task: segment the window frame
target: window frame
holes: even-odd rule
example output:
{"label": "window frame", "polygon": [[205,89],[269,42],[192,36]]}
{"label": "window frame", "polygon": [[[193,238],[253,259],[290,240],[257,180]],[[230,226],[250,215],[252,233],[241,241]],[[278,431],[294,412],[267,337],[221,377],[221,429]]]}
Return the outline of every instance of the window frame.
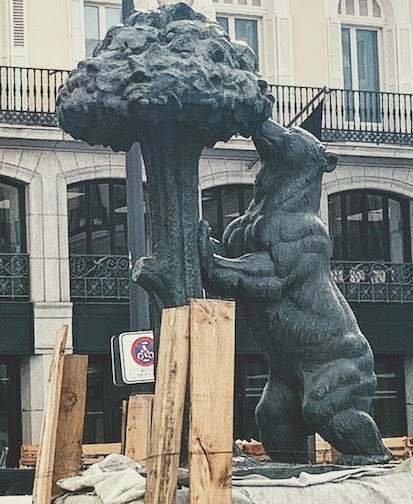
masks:
{"label": "window frame", "polygon": [[20,251],[14,253],[27,253],[27,227],[26,218],[27,220],[26,211],[26,185],[8,177],[0,176],[0,184],[12,187],[17,189],[18,209],[19,214],[20,230]]}
{"label": "window frame", "polygon": [[[336,197],[340,197],[340,207],[341,233],[342,241],[340,258],[336,258],[332,255],[332,260],[343,261],[348,261],[348,245],[347,226],[348,216],[346,206],[346,196],[350,194],[356,195],[357,194],[361,196],[361,200],[360,204],[361,208],[363,221],[362,246],[368,252],[367,239],[367,223],[366,218],[367,212],[367,208],[366,204],[368,195],[382,196],[383,220],[384,231],[383,235],[385,240],[384,247],[385,258],[382,262],[396,262],[391,259],[389,216],[389,199],[396,201],[400,204],[400,210],[403,220],[404,227],[403,240],[403,252],[404,262],[411,262],[412,258],[410,210],[410,200],[405,197],[385,191],[364,189],[366,190],[350,190],[332,194],[328,196],[329,203],[331,198]],[[370,259],[362,259],[359,261],[370,261]]]}
{"label": "window frame", "polygon": [[[384,76],[383,71],[383,46],[382,39],[383,35],[381,27],[376,27],[369,25],[364,25],[344,23],[341,26],[341,37],[343,33],[343,29],[348,29],[350,33],[350,55],[351,63],[352,91],[360,91],[358,67],[358,61],[357,30],[371,31],[377,33],[377,53],[378,65],[379,87],[378,91],[370,90],[373,92],[380,92],[383,88],[383,80]],[[343,77],[343,88],[344,86],[344,65],[342,69]],[[343,44],[341,48],[343,55],[343,62],[344,58]]]}
{"label": "window frame", "polygon": [[263,63],[264,59],[263,51],[262,28],[262,17],[258,15],[251,15],[240,13],[225,13],[217,10],[216,14],[216,18],[224,18],[228,19],[228,33],[232,41],[233,40],[239,40],[236,38],[235,23],[236,19],[247,20],[252,20],[257,22],[257,34],[258,54],[256,54],[258,67],[258,70],[262,72]]}
{"label": "window frame", "polygon": [[[98,7],[98,28],[99,42],[102,41],[110,27],[107,26],[106,15],[106,8],[119,8],[121,16],[122,17],[122,2],[105,2],[99,3],[95,1],[88,1],[84,3],[84,9],[87,7]],[[87,56],[86,31],[85,14],[83,15],[84,23],[84,45],[85,57],[90,57],[93,55]]]}
{"label": "window frame", "polygon": [[[376,388],[371,407],[371,413],[373,417],[378,425],[383,437],[394,437],[407,435],[406,397],[405,382],[405,375],[404,360],[402,355],[392,354],[385,355],[375,355],[375,371],[378,381],[384,375],[380,373],[378,368],[380,364],[383,364],[392,367],[395,373],[395,391],[391,390],[390,392],[394,392],[394,398],[384,397],[379,393],[383,391]],[[392,424],[393,432],[387,433],[386,432],[383,425],[384,421],[381,417],[374,413],[374,406],[381,401],[385,401],[393,398],[396,402],[395,407],[397,414],[397,425]]]}
{"label": "window frame", "polygon": [[238,183],[236,184],[230,184],[215,186],[203,189],[201,192],[201,215],[203,215],[203,201],[204,191],[212,191],[212,198],[216,201],[217,209],[217,220],[218,228],[214,235],[217,239],[221,239],[226,226],[224,226],[223,199],[224,190],[238,190],[238,204],[240,216],[244,214],[249,204],[246,200],[245,193],[245,189],[253,191],[253,184]]}
{"label": "window frame", "polygon": [[[69,250],[69,254],[104,255],[127,255],[128,251],[128,245],[127,236],[128,238],[127,221],[126,225],[125,240],[126,250],[124,254],[120,254],[116,253],[116,233],[115,210],[115,185],[123,185],[125,188],[125,198],[127,206],[126,187],[126,181],[123,179],[104,179],[81,181],[68,185],[67,192],[68,196],[71,188],[82,186],[85,188],[85,214],[85,232],[86,252],[70,252],[70,219],[69,198],[67,195],[68,214],[68,228]],[[104,254],[93,252],[93,228],[92,209],[91,186],[102,184],[109,184],[109,225],[110,233],[109,238],[110,248],[110,252]]]}

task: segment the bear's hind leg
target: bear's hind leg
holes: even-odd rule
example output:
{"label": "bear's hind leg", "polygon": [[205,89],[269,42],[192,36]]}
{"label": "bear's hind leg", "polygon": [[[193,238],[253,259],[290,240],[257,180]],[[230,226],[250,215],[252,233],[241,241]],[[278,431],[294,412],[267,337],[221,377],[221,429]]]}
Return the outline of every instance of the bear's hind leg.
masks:
{"label": "bear's hind leg", "polygon": [[270,374],[269,380],[265,387],[262,395],[256,409],[256,421],[260,432],[261,440],[266,452],[272,460],[279,462],[294,463],[308,463],[308,457],[307,436],[311,433],[307,431],[301,415],[301,405],[299,399],[287,385],[277,378],[274,374]]}
{"label": "bear's hind leg", "polygon": [[306,423],[343,454],[338,464],[347,465],[359,465],[387,463],[391,458],[391,454],[382,441],[379,429],[373,419],[368,413],[375,387],[375,379],[374,375],[365,374],[358,369],[354,362],[335,362],[318,370],[313,379],[308,380],[303,402],[303,417]]}
{"label": "bear's hind leg", "polygon": [[384,445],[382,441],[379,429],[370,415],[363,411],[352,409],[348,409],[335,414],[327,425],[320,429],[320,434],[328,441],[339,451],[344,455],[339,459],[338,464],[351,466],[356,465],[379,464],[387,463],[391,459],[392,455]]}

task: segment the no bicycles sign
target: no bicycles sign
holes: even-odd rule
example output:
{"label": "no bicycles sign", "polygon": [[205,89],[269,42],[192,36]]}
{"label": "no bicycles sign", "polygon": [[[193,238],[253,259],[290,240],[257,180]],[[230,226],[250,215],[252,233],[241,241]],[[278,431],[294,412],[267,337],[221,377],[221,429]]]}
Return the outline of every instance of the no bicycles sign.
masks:
{"label": "no bicycles sign", "polygon": [[138,332],[131,332],[123,333],[112,338],[112,356],[113,378],[116,385],[143,383],[154,382],[154,340],[152,331],[140,331]]}

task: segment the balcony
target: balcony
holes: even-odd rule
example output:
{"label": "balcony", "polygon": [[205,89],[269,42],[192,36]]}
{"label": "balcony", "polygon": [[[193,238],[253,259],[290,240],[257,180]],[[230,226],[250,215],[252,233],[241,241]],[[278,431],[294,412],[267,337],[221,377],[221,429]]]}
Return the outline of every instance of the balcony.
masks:
{"label": "balcony", "polygon": [[27,125],[50,126],[57,126],[57,119],[55,113],[55,105],[59,88],[69,74],[67,70],[61,70],[0,66],[0,123]]}
{"label": "balcony", "polygon": [[299,125],[324,97],[322,113],[321,138],[323,142],[362,142],[407,145],[413,145],[413,95],[396,93],[361,91],[352,91],[340,89],[329,89],[325,92],[320,88],[277,85],[270,85],[272,92],[275,97],[273,116],[274,120],[285,125],[290,124],[309,103],[314,100],[307,112],[296,121]]}
{"label": "balcony", "polygon": [[[325,94],[320,88],[277,85],[269,85],[276,99],[274,107],[273,119],[287,126],[311,100],[315,99],[307,111],[310,112],[317,106],[321,98],[324,98],[322,120],[322,140],[326,142],[343,142],[341,141],[413,145],[413,95],[396,93],[381,92],[351,91],[339,89],[329,89]],[[69,74],[67,70],[44,69],[0,66],[0,123],[47,126],[58,126],[55,114],[55,105],[59,88]],[[307,114],[303,115],[296,123],[300,124]]]}
{"label": "balcony", "polygon": [[0,253],[0,299],[6,299],[17,300],[28,299],[30,295],[29,266],[29,255],[22,253]]}
{"label": "balcony", "polygon": [[413,303],[413,263],[407,263],[359,262],[341,261],[331,261],[331,269],[333,278],[346,299],[350,302],[365,303]]}
{"label": "balcony", "polygon": [[113,255],[83,255],[77,254],[71,256],[69,260],[70,274],[71,299],[75,300],[86,299],[93,301],[100,300],[129,300],[129,261],[127,256]]}
{"label": "balcony", "polygon": [[[413,303],[413,263],[394,263],[372,262],[331,261],[331,272],[336,284],[348,301],[360,303]],[[81,255],[71,255],[70,260],[71,298],[75,300],[129,300],[129,262],[127,256]]]}

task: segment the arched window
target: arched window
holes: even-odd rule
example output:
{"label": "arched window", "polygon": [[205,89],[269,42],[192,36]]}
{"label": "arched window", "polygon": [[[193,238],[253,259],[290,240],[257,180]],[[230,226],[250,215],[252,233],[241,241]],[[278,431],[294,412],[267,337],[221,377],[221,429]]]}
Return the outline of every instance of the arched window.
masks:
{"label": "arched window", "polygon": [[333,247],[333,258],[337,260],[362,261],[411,262],[409,211],[409,201],[405,199],[389,193],[360,191],[350,191],[329,196],[329,229]]}
{"label": "arched window", "polygon": [[71,254],[110,254],[123,255],[127,254],[127,220],[126,189],[125,182],[121,180],[102,180],[71,185],[68,189],[68,214],[69,236],[69,250]]}
{"label": "arched window", "polygon": [[7,179],[1,178],[0,181],[0,253],[17,253],[26,252],[26,237],[25,214],[25,190],[23,185],[14,182]]}
{"label": "arched window", "polygon": [[253,185],[242,184],[236,185],[219,186],[208,189],[202,191],[202,211],[203,219],[208,221],[212,229],[212,234],[214,238],[221,239],[224,230],[230,222],[239,216],[244,214],[246,209],[252,198]]}

